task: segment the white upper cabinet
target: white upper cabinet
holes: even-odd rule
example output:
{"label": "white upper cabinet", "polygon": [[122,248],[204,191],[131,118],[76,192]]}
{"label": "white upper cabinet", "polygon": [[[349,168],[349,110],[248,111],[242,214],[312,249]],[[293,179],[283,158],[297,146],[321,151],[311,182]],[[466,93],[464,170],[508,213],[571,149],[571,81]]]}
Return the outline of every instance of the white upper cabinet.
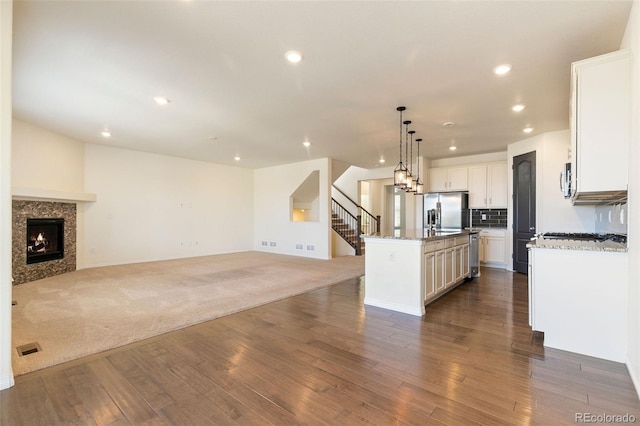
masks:
{"label": "white upper cabinet", "polygon": [[507,162],[499,162],[501,163],[485,164],[468,167],[469,184],[468,182],[470,208],[506,208],[508,199],[507,188]]}
{"label": "white upper cabinet", "polygon": [[453,167],[449,168],[434,168],[429,170],[429,191],[433,192],[460,191],[464,191],[468,190],[468,171],[467,167]]}
{"label": "white upper cabinet", "polygon": [[599,193],[627,190],[628,180],[628,150],[630,134],[630,56],[628,51],[624,50],[572,63],[572,108],[571,125],[572,147],[572,191],[575,202],[584,202],[592,199],[597,201]]}

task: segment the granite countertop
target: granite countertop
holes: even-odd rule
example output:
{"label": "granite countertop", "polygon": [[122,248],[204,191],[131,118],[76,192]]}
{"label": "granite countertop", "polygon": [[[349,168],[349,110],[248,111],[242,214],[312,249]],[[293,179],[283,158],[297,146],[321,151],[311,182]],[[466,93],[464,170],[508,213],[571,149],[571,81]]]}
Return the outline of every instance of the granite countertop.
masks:
{"label": "granite countertop", "polygon": [[400,231],[400,235],[386,234],[381,233],[363,236],[366,238],[386,239],[407,240],[426,240],[430,241],[443,239],[460,236],[467,236],[473,233],[477,233],[478,231],[474,229],[470,230],[468,229],[450,230],[430,231],[422,229],[413,229],[409,230]]}
{"label": "granite countertop", "polygon": [[543,237],[537,237],[527,244],[527,247],[532,248],[545,248],[552,249],[575,250],[594,251],[617,252],[627,252],[627,245],[623,243],[608,241],[585,241],[575,240],[553,239],[546,239]]}

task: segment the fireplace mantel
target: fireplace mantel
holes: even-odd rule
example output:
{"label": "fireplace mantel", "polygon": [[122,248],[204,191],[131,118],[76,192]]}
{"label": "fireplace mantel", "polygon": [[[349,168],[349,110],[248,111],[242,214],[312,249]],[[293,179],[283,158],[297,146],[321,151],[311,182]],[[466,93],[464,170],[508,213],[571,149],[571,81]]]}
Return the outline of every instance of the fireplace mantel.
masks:
{"label": "fireplace mantel", "polygon": [[12,187],[12,198],[16,200],[39,201],[70,202],[95,202],[97,198],[95,193],[73,192],[69,192],[45,189],[24,187]]}

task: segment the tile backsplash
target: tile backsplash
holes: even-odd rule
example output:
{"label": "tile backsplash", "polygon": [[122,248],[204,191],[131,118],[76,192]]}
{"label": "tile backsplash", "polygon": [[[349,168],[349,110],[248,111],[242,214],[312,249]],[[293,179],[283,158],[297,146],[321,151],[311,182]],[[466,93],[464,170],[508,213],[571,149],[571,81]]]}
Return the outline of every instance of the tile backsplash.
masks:
{"label": "tile backsplash", "polygon": [[507,228],[507,209],[471,209],[471,227],[484,227]]}
{"label": "tile backsplash", "polygon": [[596,233],[604,233],[627,234],[627,204],[621,204],[598,206],[596,208]]}

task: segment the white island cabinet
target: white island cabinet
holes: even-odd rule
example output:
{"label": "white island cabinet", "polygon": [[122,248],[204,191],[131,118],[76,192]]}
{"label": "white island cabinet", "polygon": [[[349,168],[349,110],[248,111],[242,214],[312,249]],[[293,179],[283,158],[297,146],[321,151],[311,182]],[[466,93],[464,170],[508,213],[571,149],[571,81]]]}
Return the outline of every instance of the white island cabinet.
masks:
{"label": "white island cabinet", "polygon": [[470,263],[469,232],[437,232],[425,235],[422,231],[410,231],[401,237],[381,236],[365,236],[366,251],[365,266],[365,305],[374,306],[418,316],[425,315],[425,305],[448,292],[470,276]]}
{"label": "white island cabinet", "polygon": [[544,332],[544,346],[573,352],[618,362],[625,362],[626,352],[626,339],[625,300],[627,257],[626,246],[615,243],[590,243],[561,241],[557,242],[541,240],[530,243],[529,264],[529,295],[530,325],[534,331]]}

